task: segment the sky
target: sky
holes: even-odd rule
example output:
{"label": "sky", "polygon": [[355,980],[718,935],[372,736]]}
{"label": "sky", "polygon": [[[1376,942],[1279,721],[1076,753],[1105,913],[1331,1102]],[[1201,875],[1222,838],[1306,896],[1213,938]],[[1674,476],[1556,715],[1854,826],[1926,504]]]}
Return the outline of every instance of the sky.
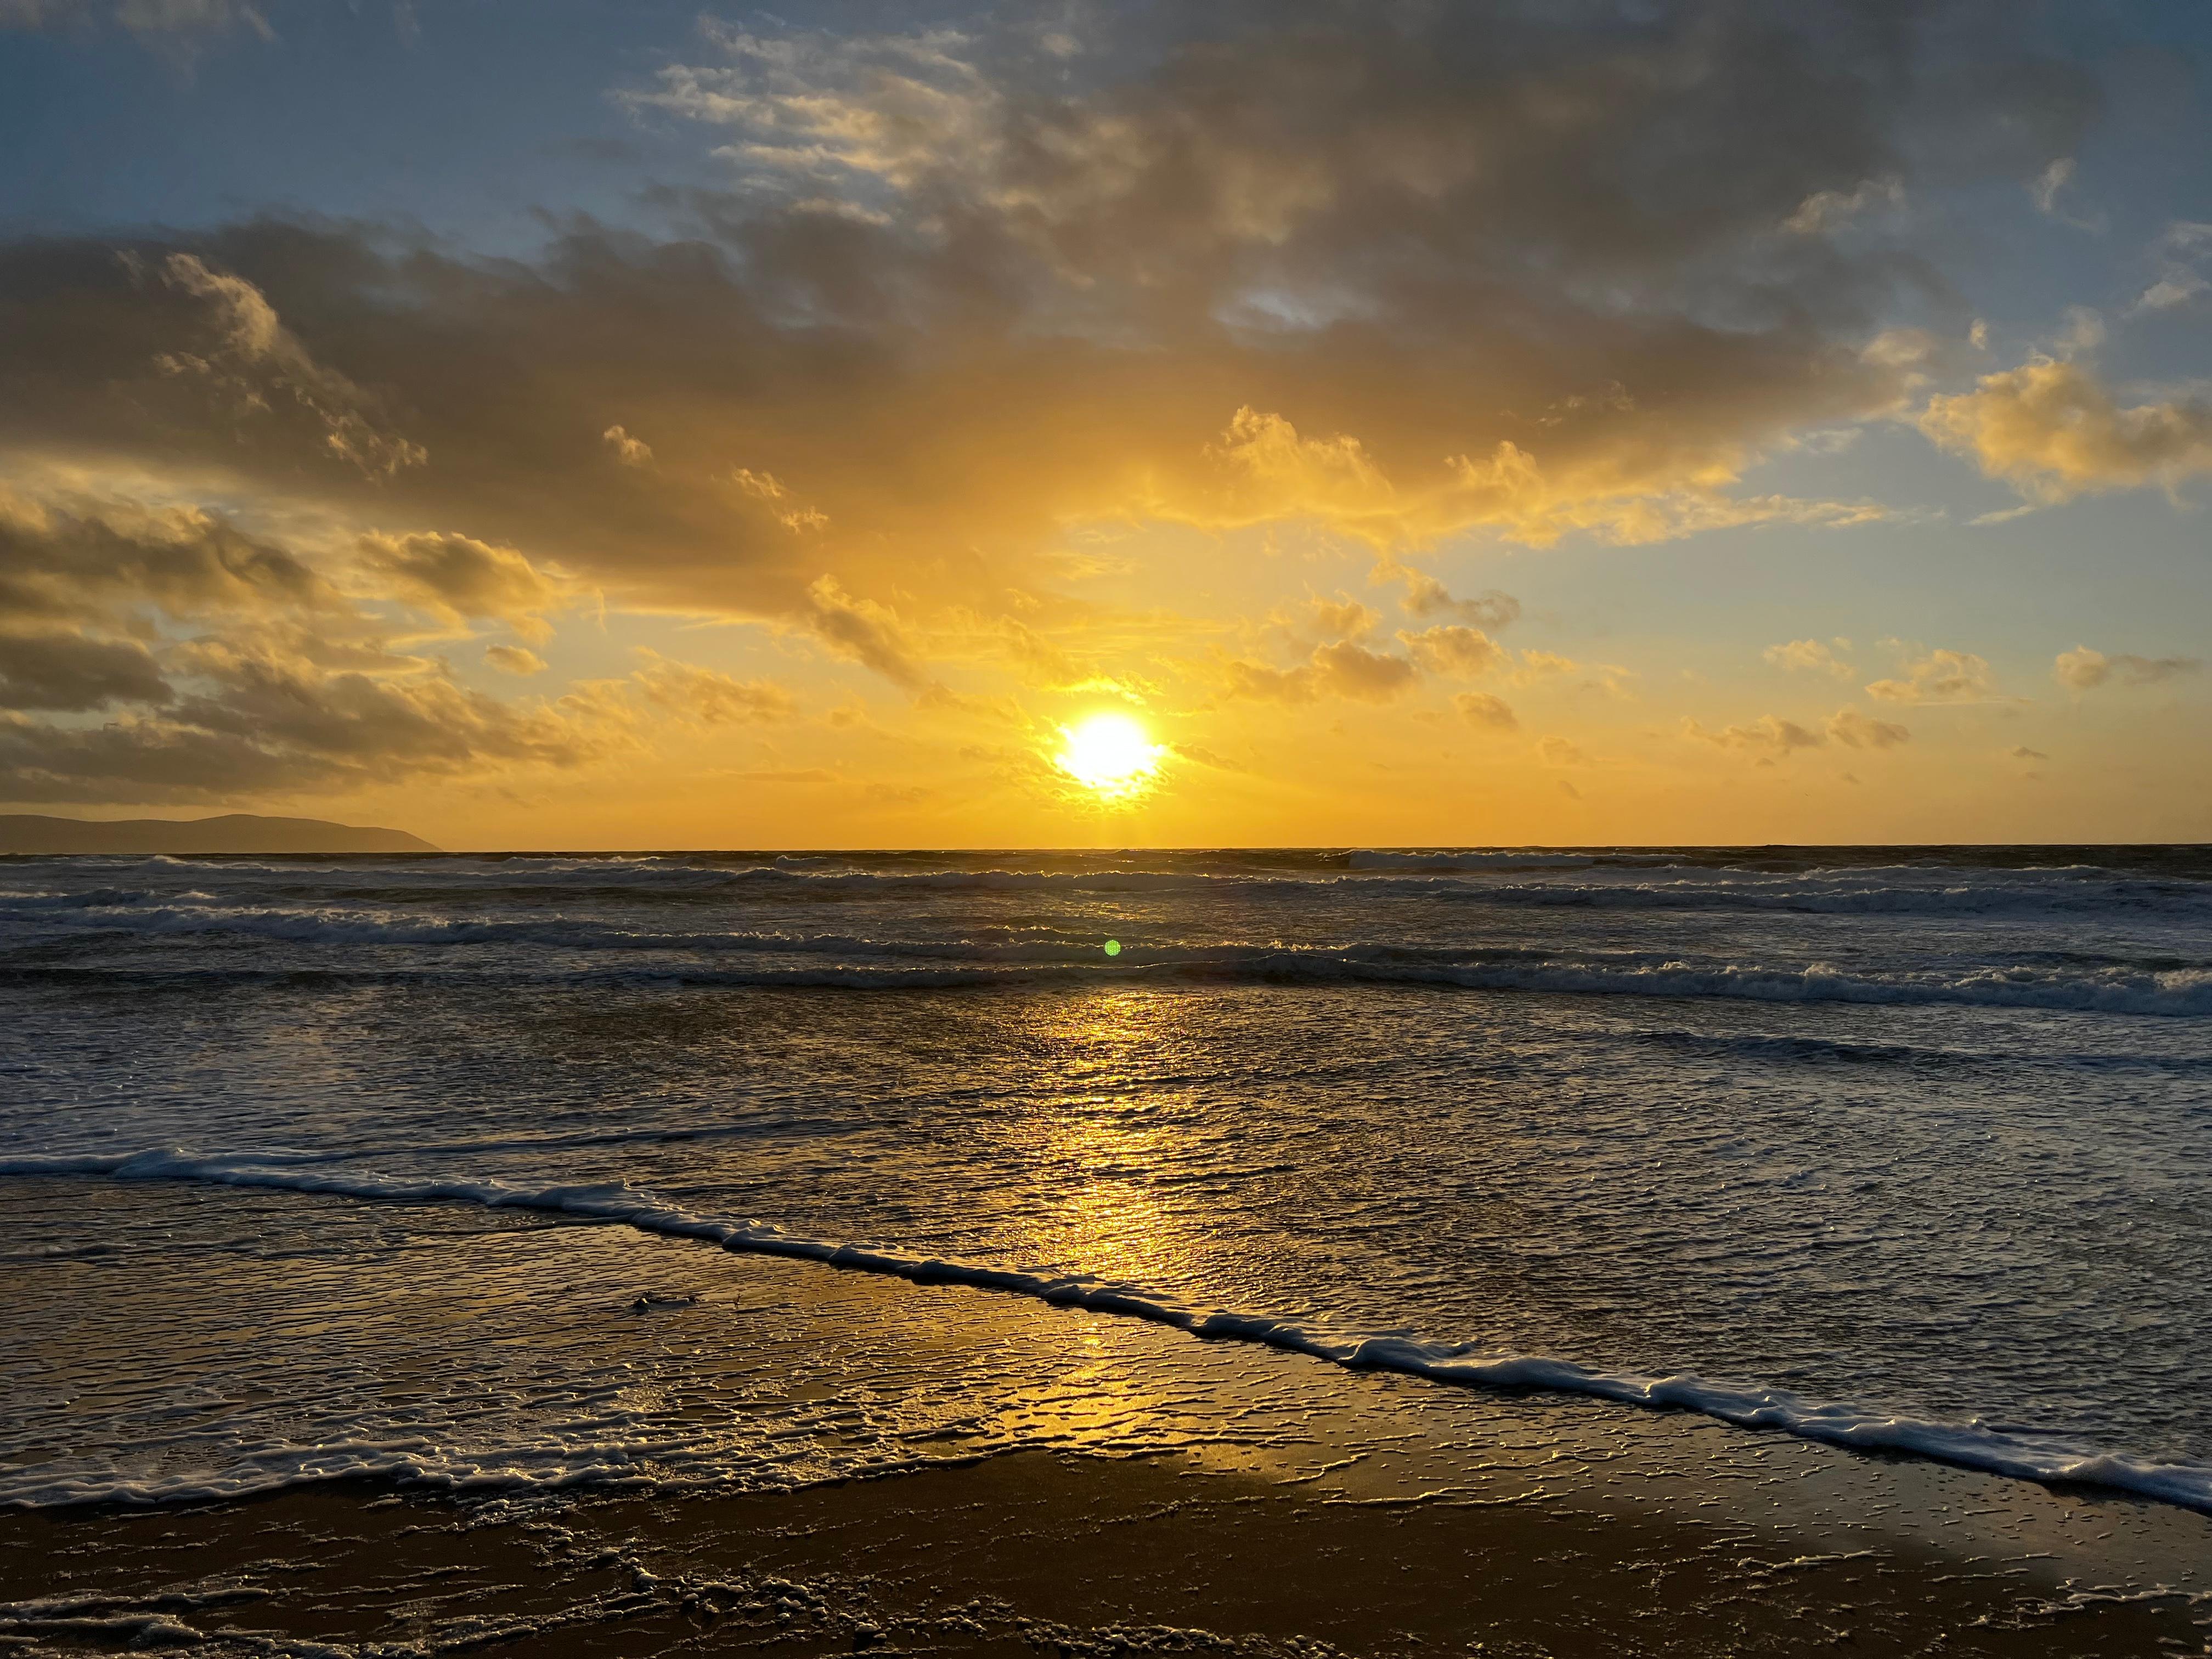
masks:
{"label": "sky", "polygon": [[2207,841],[2212,829],[2212,7],[2101,0],[1048,0],[992,7],[801,3],[770,10],[612,0],[0,0],[0,809],[110,817],[252,811],[398,825],[454,849]]}

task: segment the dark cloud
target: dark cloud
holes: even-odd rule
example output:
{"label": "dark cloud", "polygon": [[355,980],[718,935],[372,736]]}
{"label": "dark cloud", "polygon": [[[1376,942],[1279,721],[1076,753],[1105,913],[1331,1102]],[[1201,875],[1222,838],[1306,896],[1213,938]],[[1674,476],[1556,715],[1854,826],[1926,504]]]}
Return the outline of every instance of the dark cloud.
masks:
{"label": "dark cloud", "polygon": [[494,619],[505,623],[525,638],[541,642],[552,633],[544,614],[564,605],[574,596],[572,586],[534,567],[520,553],[448,532],[392,536],[371,533],[359,541],[360,566],[381,593],[452,620]]}
{"label": "dark cloud", "polygon": [[[1662,4],[1635,15],[1609,9],[1306,4],[1102,12],[1110,44],[1073,82],[1040,77],[1022,30],[846,40],[720,33],[711,60],[676,69],[642,95],[730,149],[749,176],[744,191],[660,196],[684,231],[658,240],[574,220],[536,261],[474,259],[392,232],[259,222],[186,240],[21,242],[0,250],[0,440],[27,448],[135,458],[322,502],[401,535],[431,526],[572,570],[635,603],[785,619],[911,688],[925,678],[875,605],[908,618],[951,602],[989,610],[1059,525],[1139,514],[1216,526],[1307,515],[1392,546],[1477,525],[1536,542],[1580,529],[1630,542],[1778,515],[1841,523],[1832,504],[1730,500],[1727,479],[1782,434],[1893,406],[1912,368],[1863,347],[1890,309],[1948,304],[1938,278],[1901,252],[1786,228],[1810,198],[1916,173],[1929,6]],[[2086,93],[2005,46],[2001,16],[1977,36],[1991,67],[1958,92],[1976,119],[2017,131],[2078,125]],[[1420,590],[1413,612],[1493,627],[1504,616]]]}
{"label": "dark cloud", "polygon": [[94,728],[60,726],[0,714],[0,799],[25,803],[99,803],[102,801],[221,801],[259,794],[323,794],[420,776],[474,776],[489,766],[522,761],[570,766],[609,747],[585,722],[554,709],[523,712],[437,678],[410,686],[362,675],[312,677],[265,665],[221,696],[194,696],[170,714],[130,714]]}
{"label": "dark cloud", "polygon": [[69,632],[28,634],[0,632],[0,709],[85,712],[118,702],[157,703],[169,702],[172,693],[150,652],[136,641],[95,640]]}
{"label": "dark cloud", "polygon": [[307,562],[267,540],[246,534],[224,518],[195,508],[150,508],[131,500],[42,501],[0,487],[0,623],[92,621],[155,611],[184,619],[340,611],[345,605],[337,590]]}
{"label": "dark cloud", "polygon": [[[635,610],[764,621],[819,653],[868,669],[930,707],[1013,718],[939,683],[946,662],[1011,661],[1034,684],[1121,690],[1139,682],[1084,638],[1144,639],[1143,618],[1101,619],[1053,589],[1072,526],[1154,522],[1218,530],[1304,519],[1366,544],[1404,592],[1401,652],[1376,648],[1379,619],[1357,601],[1328,602],[1261,662],[1220,668],[1235,696],[1390,702],[1430,675],[1489,672],[1519,603],[1498,591],[1462,599],[1404,560],[1448,533],[1648,543],[1729,524],[1865,522],[1879,507],[1740,493],[1742,471],[1790,435],[1920,404],[1942,331],[1964,335],[1966,308],[1905,234],[1924,186],[1989,175],[2028,183],[2075,151],[2095,108],[2084,74],[2025,49],[2018,9],[1966,0],[1546,5],[1230,0],[1214,6],[1086,6],[1052,54],[1018,16],[842,37],[704,23],[696,57],[629,89],[633,107],[731,163],[727,190],[647,189],[653,234],[568,217],[528,257],[483,257],[401,227],[265,218],[209,229],[0,242],[0,795],[20,800],[206,799],[587,761],[637,743],[639,722],[775,720],[792,708],[781,688],[662,658],[555,702],[485,696],[404,643],[408,626],[498,624],[534,643],[593,588]],[[2032,364],[1927,406],[1924,429],[2039,500],[2198,475],[2207,466],[2203,409],[2185,398],[2124,405],[2082,366]],[[174,41],[262,27],[243,0],[0,0],[0,24],[125,28]],[[1843,710],[1819,732],[1776,720],[1741,729],[1746,747],[1889,746],[1905,728]],[[1942,652],[1869,693],[1894,702],[1959,701],[1987,681],[1980,659]],[[1476,726],[1510,726],[1504,703],[1470,691],[1454,703]],[[526,674],[544,659],[495,644],[487,661]],[[1520,678],[1573,666],[1523,652]]]}
{"label": "dark cloud", "polygon": [[[450,535],[371,539],[341,570],[349,589],[369,580],[367,593],[349,592],[297,552],[198,508],[154,507],[125,497],[70,495],[57,504],[17,492],[0,495],[0,800],[29,802],[214,800],[272,793],[329,792],[416,776],[471,775],[515,765],[572,766],[630,744],[630,710],[622,700],[510,704],[460,686],[441,665],[393,649],[391,626],[362,606],[363,598],[442,616],[495,614],[526,629],[560,593],[517,555]],[[66,717],[121,708],[96,726]]]}
{"label": "dark cloud", "polygon": [[0,714],[0,799],[20,802],[199,801],[270,793],[330,793],[424,775],[471,775],[505,763],[573,765],[618,748],[623,734],[589,707],[517,707],[466,690],[435,672],[410,679],[325,671],[276,653],[215,648],[200,650],[189,672],[213,685],[160,713],[130,714],[97,727],[61,726]]}

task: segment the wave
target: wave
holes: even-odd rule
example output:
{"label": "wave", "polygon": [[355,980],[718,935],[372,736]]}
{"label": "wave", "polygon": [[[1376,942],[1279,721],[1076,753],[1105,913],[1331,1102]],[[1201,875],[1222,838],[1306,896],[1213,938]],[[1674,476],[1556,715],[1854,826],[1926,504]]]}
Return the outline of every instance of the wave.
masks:
{"label": "wave", "polygon": [[[2212,1465],[2159,1462],[1984,1421],[1948,1422],[1804,1398],[1786,1391],[1712,1382],[1689,1373],[1652,1376],[1595,1370],[1561,1358],[1422,1341],[1405,1334],[1361,1334],[1258,1313],[1207,1308],[1125,1282],[995,1267],[793,1235],[766,1223],[696,1215],[623,1184],[520,1186],[495,1180],[436,1179],[336,1172],[169,1147],[127,1154],[42,1154],[0,1158],[0,1176],[161,1180],[351,1197],[368,1201],[474,1204],[489,1208],[526,1210],[627,1225],[644,1233],[709,1242],[732,1252],[784,1257],[931,1285],[959,1284],[1165,1325],[1200,1338],[1255,1342],[1352,1370],[1385,1370],[1449,1384],[1520,1391],[1554,1391],[1650,1408],[1689,1410],[1741,1428],[1773,1431],[1854,1449],[1905,1454],[2013,1478],[2049,1484],[2099,1486],[2212,1514]],[[95,1492],[79,1481],[58,1492],[19,1489],[5,1500],[22,1506],[136,1495],[128,1489]],[[347,1463],[343,1448],[330,1448],[303,1479],[325,1479],[365,1472]]]}
{"label": "wave", "polygon": [[[811,858],[733,866],[654,861],[628,867],[568,860],[520,870],[475,867],[428,883],[418,867],[394,871],[390,883],[363,883],[361,870],[270,870],[276,882],[239,881],[232,871],[198,872],[210,878],[187,891],[145,883],[85,889],[0,889],[0,921],[137,927],[167,909],[194,904],[247,910],[276,903],[458,906],[561,901],[569,905],[721,902],[750,899],[868,898],[874,896],[1026,894],[1075,897],[1212,896],[1243,903],[1260,898],[1304,901],[1390,896],[1506,908],[1984,917],[2123,910],[2201,915],[2212,908],[2212,883],[2175,876],[2122,876],[2093,866],[1960,872],[1906,866],[1811,872],[1686,870],[1645,861],[1614,870],[1595,869],[1595,860],[1559,855],[1547,869],[1516,854],[1495,860],[1379,854],[1351,855],[1351,863],[1297,870],[1237,867],[1028,869],[1006,867],[862,869]],[[306,882],[307,872],[337,879]]]}
{"label": "wave", "polygon": [[2118,908],[2212,908],[2212,886],[2203,883],[2091,880],[2069,872],[2062,878],[1917,886],[1897,882],[1872,883],[1864,878],[1762,878],[1728,883],[1686,880],[1663,883],[1487,884],[1437,890],[1436,896],[1462,902],[1515,908],[1651,910],[1786,912],[1813,915],[1922,915],[1979,917],[2052,911],[2107,911]]}
{"label": "wave", "polygon": [[1346,855],[1346,867],[1359,871],[1473,872],[1553,868],[1589,868],[1600,864],[1623,862],[1618,856],[1599,852],[1579,852],[1539,849],[1432,850],[1357,849]]}
{"label": "wave", "polygon": [[[1103,896],[1271,890],[1327,897],[1392,895],[1516,909],[1797,913],[1812,915],[1973,917],[2151,907],[2166,913],[2212,908],[2212,888],[2179,888],[2172,884],[2110,883],[1927,888],[1775,883],[1503,884],[1476,886],[1449,879],[1346,878],[1289,882],[1126,872],[1066,876],[1006,872],[819,875],[751,871],[722,873],[719,890],[690,887],[677,897],[726,897],[730,884],[757,874],[780,883],[831,884],[799,891],[1012,891]],[[724,928],[670,932],[589,918],[592,901],[611,896],[603,890],[559,891],[564,908],[549,913],[535,905],[517,915],[408,913],[407,904],[452,907],[503,897],[496,892],[299,894],[300,903],[268,902],[270,896],[105,887],[72,891],[0,890],[0,928],[15,936],[106,932],[154,935],[225,933],[298,943],[441,945],[507,941],[580,949],[736,950],[778,935]],[[1036,927],[1026,931],[1088,942],[1091,931]],[[877,946],[855,939],[853,948],[864,955]]]}
{"label": "wave", "polygon": [[[1835,1002],[1875,1006],[1967,1006],[2202,1019],[2212,1014],[2212,967],[2057,969],[1999,964],[1945,971],[1855,971],[1824,963],[1790,967],[1672,960],[1453,960],[1453,953],[1383,947],[1314,950],[1253,947],[1127,949],[1116,961],[1091,957],[1096,947],[1032,947],[1039,960],[991,963],[919,941],[903,947],[875,947],[890,961],[731,968],[672,960],[623,969],[332,967],[328,964],[260,964],[257,967],[72,967],[69,964],[0,964],[0,982],[198,984],[440,982],[443,984],[551,984],[808,991],[935,991],[1109,984],[1281,984],[1285,987],[1390,987],[1651,998],[1729,998],[1753,1002]],[[841,941],[782,941],[778,948],[834,953]],[[952,957],[916,968],[897,957]],[[763,949],[757,935],[743,949]]]}

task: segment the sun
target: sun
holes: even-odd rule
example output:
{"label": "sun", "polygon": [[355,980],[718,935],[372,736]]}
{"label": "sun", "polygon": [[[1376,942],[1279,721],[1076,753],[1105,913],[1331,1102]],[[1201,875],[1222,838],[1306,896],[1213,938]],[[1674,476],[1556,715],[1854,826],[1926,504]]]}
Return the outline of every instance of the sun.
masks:
{"label": "sun", "polygon": [[1157,775],[1166,750],[1152,743],[1142,726],[1127,714],[1101,712],[1061,730],[1066,743],[1055,758],[1058,765],[1078,782],[1105,801],[1128,800],[1142,792]]}

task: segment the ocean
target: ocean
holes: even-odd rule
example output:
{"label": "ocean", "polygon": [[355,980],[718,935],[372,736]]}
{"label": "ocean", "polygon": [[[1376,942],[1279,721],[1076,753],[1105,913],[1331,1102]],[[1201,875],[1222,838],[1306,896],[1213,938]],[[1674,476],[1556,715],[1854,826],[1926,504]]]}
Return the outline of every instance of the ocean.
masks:
{"label": "ocean", "polygon": [[[1391,1374],[1390,1432],[1435,1433],[1468,1397],[1584,1397],[2212,1512],[2212,850],[2182,847],[17,859],[0,862],[0,1255],[16,1289],[1,1341],[0,1505],[228,1498],[359,1476],[467,1493],[784,1489],[985,1450],[1201,1448]],[[1148,1353],[1252,1352],[1222,1373],[1110,1401],[988,1337],[1006,1297],[1103,1315]],[[793,1264],[819,1291],[803,1314],[761,1294],[718,1291],[673,1239]],[[1250,1382],[1260,1350],[1297,1366],[1296,1410]],[[617,1346],[577,1306],[630,1322]],[[744,1339],[698,1323],[720,1298]]]}

